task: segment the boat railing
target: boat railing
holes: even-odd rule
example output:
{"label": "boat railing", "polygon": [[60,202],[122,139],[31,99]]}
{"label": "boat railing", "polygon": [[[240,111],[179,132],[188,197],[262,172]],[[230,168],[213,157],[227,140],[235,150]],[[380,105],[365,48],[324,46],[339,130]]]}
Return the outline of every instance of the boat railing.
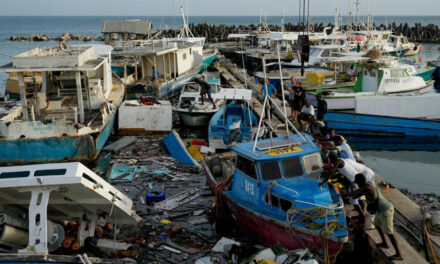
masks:
{"label": "boat railing", "polygon": [[330,216],[335,217],[341,214],[344,214],[344,204],[341,197],[339,197],[339,200],[336,206],[331,207],[331,206],[322,205],[305,201],[299,200],[297,200],[293,201],[292,207],[293,211],[295,209],[304,209],[302,208],[296,208],[294,204],[299,203],[312,206],[316,208],[320,208],[324,209],[324,214],[323,218],[325,219],[325,228],[327,229],[329,221],[328,219]]}

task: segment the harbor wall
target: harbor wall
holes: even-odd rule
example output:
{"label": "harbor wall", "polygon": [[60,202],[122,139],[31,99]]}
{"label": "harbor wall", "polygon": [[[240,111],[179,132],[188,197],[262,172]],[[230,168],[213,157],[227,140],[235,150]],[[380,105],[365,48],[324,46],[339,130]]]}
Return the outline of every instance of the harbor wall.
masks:
{"label": "harbor wall", "polygon": [[[440,43],[440,30],[439,25],[430,24],[425,26],[418,23],[411,25],[407,23],[398,25],[394,23],[392,23],[387,26],[383,25],[384,24],[372,26],[378,30],[383,29],[393,30],[397,36],[401,34],[409,38],[409,40],[413,42],[432,43]],[[258,25],[253,24],[247,25],[213,25],[206,22],[199,24],[189,24],[189,27],[195,36],[206,37],[207,42],[219,42],[226,41],[229,34],[248,31],[257,29]],[[14,41],[45,41],[54,40],[63,41],[61,40],[103,41],[105,37],[101,36],[95,39],[88,36],[83,36],[76,34],[72,34],[66,33],[66,34],[53,38],[43,34],[33,34],[26,36],[15,35],[10,37],[9,40]],[[332,24],[325,25],[321,23],[319,24],[311,24],[310,29],[315,32],[321,32],[327,27],[333,28]],[[300,24],[293,24],[289,23],[284,25],[285,31],[299,31],[305,28]],[[164,35],[170,37],[174,37],[178,34],[177,30],[171,29],[169,30],[165,30]],[[267,25],[271,31],[281,31],[281,25]],[[348,25],[342,28],[347,29]],[[131,39],[135,39],[134,35]]]}

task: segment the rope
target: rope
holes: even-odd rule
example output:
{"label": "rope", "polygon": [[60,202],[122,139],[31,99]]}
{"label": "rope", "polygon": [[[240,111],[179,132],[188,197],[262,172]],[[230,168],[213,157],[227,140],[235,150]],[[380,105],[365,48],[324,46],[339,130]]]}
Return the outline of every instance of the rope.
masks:
{"label": "rope", "polygon": [[216,185],[215,186],[215,193],[216,197],[215,201],[216,209],[216,217],[220,216],[219,215],[219,207],[223,208],[223,200],[221,197],[221,193],[222,191],[225,187],[232,179],[232,175],[231,175]]}

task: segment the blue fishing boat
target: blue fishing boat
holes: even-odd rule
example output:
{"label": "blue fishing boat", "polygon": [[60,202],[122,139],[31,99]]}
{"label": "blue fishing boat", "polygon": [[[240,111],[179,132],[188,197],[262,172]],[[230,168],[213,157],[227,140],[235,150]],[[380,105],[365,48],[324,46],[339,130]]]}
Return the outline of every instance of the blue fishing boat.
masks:
{"label": "blue fishing boat", "polygon": [[[440,138],[430,138],[402,136],[395,137],[369,136],[359,136],[343,135],[350,143],[350,145],[353,150],[362,151],[374,150],[381,151],[440,151]],[[340,131],[336,130],[337,133],[342,134]]]}
{"label": "blue fishing boat", "polygon": [[[16,73],[20,89],[20,102],[9,102],[4,104],[6,111],[1,111],[0,118],[0,165],[23,164],[68,161],[90,161],[97,157],[112,131],[117,109],[123,99],[124,89],[122,81],[111,73],[110,60],[111,47],[103,45],[93,46],[62,46],[42,48],[37,48],[13,57],[13,63],[0,67],[0,72]],[[43,81],[41,87],[26,85],[23,81],[24,72],[35,73],[41,73]]]}
{"label": "blue fishing boat", "polygon": [[256,115],[245,105],[232,102],[227,105],[222,107],[211,119],[209,123],[208,135],[209,141],[209,147],[217,149],[227,149],[227,145],[233,142],[239,142],[252,140],[252,128],[256,128],[258,121]]}
{"label": "blue fishing boat", "polygon": [[359,136],[403,137],[421,137],[427,140],[434,138],[440,138],[440,121],[436,121],[424,119],[404,118],[398,117],[380,116],[364,114],[334,112],[330,112],[325,115],[325,120],[330,128],[336,129],[339,133],[344,135]]}
{"label": "blue fishing boat", "polygon": [[[320,149],[309,135],[299,134],[252,142],[239,143],[231,149],[236,155],[235,168],[230,185],[221,183],[216,186],[216,190],[221,192],[221,203],[230,213],[235,224],[242,231],[267,245],[279,244],[284,247],[290,249],[308,248],[313,251],[335,256],[340,251],[342,244],[348,240],[348,234],[343,202],[333,187],[326,184],[321,187],[319,185],[323,165],[320,153]],[[221,190],[221,184],[226,187]]]}

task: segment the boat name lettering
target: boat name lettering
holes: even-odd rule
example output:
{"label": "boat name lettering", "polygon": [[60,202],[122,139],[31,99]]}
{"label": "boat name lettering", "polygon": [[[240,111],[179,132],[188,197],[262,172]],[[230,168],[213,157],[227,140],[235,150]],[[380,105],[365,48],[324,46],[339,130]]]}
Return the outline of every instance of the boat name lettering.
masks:
{"label": "boat name lettering", "polygon": [[268,151],[268,154],[272,156],[276,156],[285,154],[297,152],[302,151],[302,149],[297,146],[292,146],[288,147],[280,149]]}
{"label": "boat name lettering", "polygon": [[245,181],[245,192],[252,196],[254,195],[254,187],[252,183],[246,180]]}

